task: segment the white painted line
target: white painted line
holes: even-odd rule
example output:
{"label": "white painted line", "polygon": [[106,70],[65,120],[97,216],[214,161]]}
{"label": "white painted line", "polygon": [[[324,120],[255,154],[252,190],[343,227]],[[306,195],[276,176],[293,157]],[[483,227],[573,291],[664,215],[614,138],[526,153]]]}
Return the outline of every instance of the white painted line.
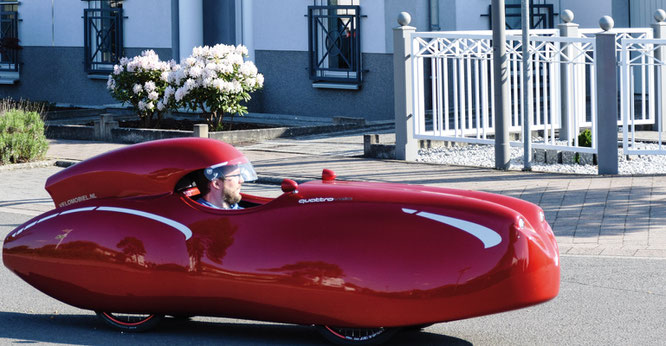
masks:
{"label": "white painted line", "polygon": [[636,256],[630,256],[620,255],[616,256],[610,255],[594,255],[572,254],[560,254],[560,257],[567,257],[590,258],[594,258],[617,259],[626,259],[649,260],[666,260],[666,257],[658,257]]}
{"label": "white painted line", "polygon": [[186,226],[180,223],[170,219],[154,214],[132,209],[125,208],[109,207],[98,207],[96,211],[105,211],[116,212],[134,215],[143,217],[147,218],[163,223],[172,227],[176,229],[184,234],[187,241],[192,235],[192,231]]}
{"label": "white painted line", "polygon": [[[461,230],[481,240],[484,245],[484,248],[488,248],[493,247],[501,243],[502,239],[498,233],[491,229],[481,225],[468,221],[428,212],[419,212],[415,215],[422,217],[445,224],[446,224]],[[412,214],[416,211],[410,209],[402,208],[403,212],[410,214]]]}

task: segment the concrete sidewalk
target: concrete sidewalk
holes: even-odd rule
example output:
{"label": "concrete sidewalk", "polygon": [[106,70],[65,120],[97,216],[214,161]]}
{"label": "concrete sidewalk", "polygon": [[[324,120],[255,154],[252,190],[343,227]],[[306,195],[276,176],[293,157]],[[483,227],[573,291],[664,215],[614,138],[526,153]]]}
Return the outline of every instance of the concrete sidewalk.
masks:
{"label": "concrete sidewalk", "polygon": [[[322,135],[295,139],[277,139],[239,147],[252,161],[259,175],[277,182],[284,178],[299,180],[319,179],[323,168],[333,169],[338,175],[338,179],[395,182],[487,191],[525,199],[541,206],[556,235],[562,254],[585,255],[650,257],[666,258],[666,176],[590,176],[496,171],[489,169],[462,167],[361,158],[363,151],[362,133],[351,131],[347,133]],[[50,159],[81,160],[125,145],[95,142],[51,140],[48,155]],[[25,169],[19,174],[24,178],[45,180],[48,176],[30,177],[43,170]],[[20,173],[0,172],[0,176],[16,175]],[[43,184],[34,187],[43,190]],[[253,184],[247,184],[249,190]]]}

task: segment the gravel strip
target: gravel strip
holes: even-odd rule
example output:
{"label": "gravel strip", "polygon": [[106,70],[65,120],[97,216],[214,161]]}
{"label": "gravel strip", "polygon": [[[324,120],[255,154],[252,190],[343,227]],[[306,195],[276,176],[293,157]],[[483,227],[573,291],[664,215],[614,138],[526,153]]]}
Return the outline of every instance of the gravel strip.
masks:
{"label": "gravel strip", "polygon": [[[494,145],[473,145],[457,146],[423,149],[419,151],[417,161],[422,162],[454,165],[495,168],[494,155]],[[619,175],[666,174],[666,155],[630,155],[628,160],[626,155],[621,154],[623,149],[619,148],[618,163]],[[549,164],[532,162],[532,171],[545,172],[579,174],[598,175],[598,169],[596,165],[563,164]],[[511,147],[511,153],[510,170],[523,170],[523,147]],[[659,150],[658,144],[640,143],[637,145],[637,149]]]}

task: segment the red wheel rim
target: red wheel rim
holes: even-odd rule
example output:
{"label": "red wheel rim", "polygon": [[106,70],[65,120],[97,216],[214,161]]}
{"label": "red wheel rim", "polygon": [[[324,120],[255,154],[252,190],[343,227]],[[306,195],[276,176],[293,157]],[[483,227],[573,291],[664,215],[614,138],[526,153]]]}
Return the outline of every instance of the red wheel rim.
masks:
{"label": "red wheel rim", "polygon": [[115,323],[125,326],[135,326],[140,325],[152,319],[156,315],[149,315],[148,317],[137,322],[129,322],[120,320],[111,314],[103,311],[103,315]]}
{"label": "red wheel rim", "polygon": [[334,329],[329,326],[324,327],[332,334],[342,339],[347,340],[359,341],[368,340],[376,337],[384,332],[384,328],[340,328]]}

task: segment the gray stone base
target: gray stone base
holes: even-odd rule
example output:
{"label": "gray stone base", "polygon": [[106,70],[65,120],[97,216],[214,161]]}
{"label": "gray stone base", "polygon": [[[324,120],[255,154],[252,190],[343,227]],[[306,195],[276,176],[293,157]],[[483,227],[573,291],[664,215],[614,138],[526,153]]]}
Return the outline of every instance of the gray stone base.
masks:
{"label": "gray stone base", "polygon": [[573,164],[578,163],[582,165],[592,165],[596,164],[596,154],[586,153],[581,153],[569,151],[546,150],[542,149],[534,149],[534,155],[533,157],[534,163],[544,163],[553,164],[557,163],[566,164]]}
{"label": "gray stone base", "polygon": [[[129,128],[118,127],[118,123],[108,114],[102,114],[99,119],[94,121],[94,126],[50,124],[46,129],[46,138],[102,141],[116,143],[125,143],[129,144],[161,139],[199,136],[203,134],[196,135],[194,131]],[[207,137],[220,140],[233,145],[256,142],[274,138],[302,136],[363,128],[359,121],[349,121],[345,119],[338,124],[294,127],[280,127],[260,129],[214,132],[207,133]]]}

